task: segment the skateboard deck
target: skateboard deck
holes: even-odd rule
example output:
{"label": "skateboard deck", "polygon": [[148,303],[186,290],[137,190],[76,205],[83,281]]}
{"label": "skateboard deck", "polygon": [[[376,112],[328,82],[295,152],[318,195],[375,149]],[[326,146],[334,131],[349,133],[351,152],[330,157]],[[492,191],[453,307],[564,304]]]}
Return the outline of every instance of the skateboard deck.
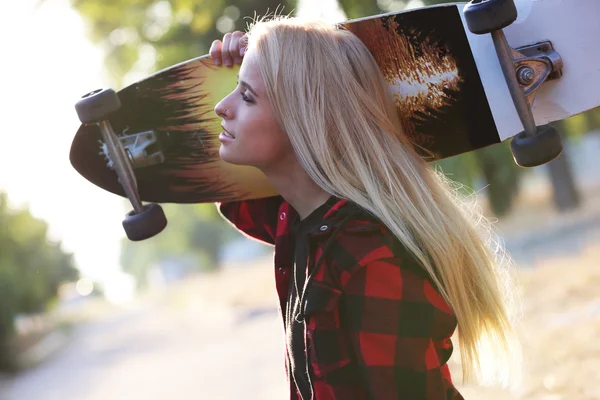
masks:
{"label": "skateboard deck", "polygon": [[[467,30],[463,8],[466,3],[454,3],[380,15],[344,22],[344,26],[358,36],[374,55],[388,82],[405,132],[414,142],[434,155],[433,161],[453,156],[502,142],[524,130],[512,100],[490,35],[476,35]],[[239,200],[265,197],[277,194],[261,172],[255,168],[228,164],[218,159],[220,120],[214,112],[214,106],[236,87],[238,68],[216,67],[208,55],[169,67],[117,92],[122,107],[108,119],[131,160],[141,201],[164,203],[196,203]],[[518,19],[503,30],[512,49],[530,45],[541,50],[541,42],[549,40],[563,61],[559,79],[544,82],[536,92],[533,114],[537,125],[564,119],[600,105],[600,24],[596,23],[600,12],[600,0],[517,0]],[[82,124],[73,139],[70,155],[72,166],[83,176],[97,186],[121,196],[125,195],[107,153],[98,125]]]}

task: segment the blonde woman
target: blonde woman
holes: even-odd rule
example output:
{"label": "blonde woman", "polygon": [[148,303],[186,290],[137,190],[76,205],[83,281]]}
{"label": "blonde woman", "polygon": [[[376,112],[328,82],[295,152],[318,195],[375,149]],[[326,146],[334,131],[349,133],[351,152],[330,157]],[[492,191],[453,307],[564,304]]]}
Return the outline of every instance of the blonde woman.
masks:
{"label": "blonde woman", "polygon": [[290,399],[340,400],[347,399],[463,399],[455,387],[447,363],[454,349],[451,338],[457,329],[464,378],[475,373],[482,383],[509,382],[516,353],[509,291],[499,248],[492,248],[489,229],[481,229],[483,221],[478,214],[468,211],[444,178],[419,157],[403,132],[385,82],[377,65],[361,41],[349,32],[329,24],[279,17],[254,23],[247,34],[235,32],[213,43],[210,53],[216,63],[227,66],[241,63],[238,87],[214,108],[222,122],[220,156],[225,162],[259,167],[281,196],[256,200],[218,204],[221,214],[243,233],[274,246],[275,278],[286,335],[286,364],[290,385]]}

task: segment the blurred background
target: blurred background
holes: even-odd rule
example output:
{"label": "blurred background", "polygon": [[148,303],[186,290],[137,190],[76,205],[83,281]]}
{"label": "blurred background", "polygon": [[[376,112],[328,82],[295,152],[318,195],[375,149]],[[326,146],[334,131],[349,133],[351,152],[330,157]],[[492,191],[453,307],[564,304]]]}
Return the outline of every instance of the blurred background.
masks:
{"label": "blurred background", "polygon": [[[69,146],[79,124],[73,105],[81,95],[99,87],[120,88],[162,68],[207,53],[212,41],[229,31],[246,29],[248,18],[284,7],[286,13],[319,15],[337,21],[444,2],[430,0],[74,0],[18,0],[0,4],[1,81],[2,92],[0,158],[0,400],[190,399],[283,399],[286,393],[282,328],[277,314],[270,248],[246,239],[221,220],[214,205],[165,205],[170,226],[156,238],[134,244],[124,239],[121,221],[130,207],[124,200],[94,187],[72,169],[68,160]],[[517,168],[505,143],[443,161],[439,166],[454,179],[476,190],[486,216],[494,220],[518,267],[516,276],[523,288],[523,319],[520,329],[525,350],[526,381],[516,393],[461,383],[458,350],[450,363],[457,383],[466,398],[509,399],[600,399],[600,259],[600,108],[558,123],[567,145],[563,155],[548,165],[532,169]]]}

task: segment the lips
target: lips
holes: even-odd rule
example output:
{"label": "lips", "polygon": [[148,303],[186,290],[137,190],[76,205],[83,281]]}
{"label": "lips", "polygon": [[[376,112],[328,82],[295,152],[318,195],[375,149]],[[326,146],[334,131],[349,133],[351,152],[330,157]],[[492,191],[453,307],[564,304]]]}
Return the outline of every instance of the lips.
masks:
{"label": "lips", "polygon": [[235,139],[235,136],[228,131],[228,130],[224,128],[225,127],[221,125],[222,128],[224,132],[224,135],[231,138]]}

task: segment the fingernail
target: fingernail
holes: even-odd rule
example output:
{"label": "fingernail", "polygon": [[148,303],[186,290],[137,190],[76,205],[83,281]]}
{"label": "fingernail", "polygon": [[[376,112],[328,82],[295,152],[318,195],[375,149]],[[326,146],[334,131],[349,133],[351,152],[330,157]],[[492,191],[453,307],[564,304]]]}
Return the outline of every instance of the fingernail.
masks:
{"label": "fingernail", "polygon": [[219,66],[221,63],[222,62],[218,59],[215,59],[214,62],[215,65]]}
{"label": "fingernail", "polygon": [[227,61],[223,64],[227,67],[230,67],[231,66],[231,62]]}
{"label": "fingernail", "polygon": [[240,56],[243,56],[245,54],[246,50],[245,46],[244,48],[243,46],[240,50]]}

